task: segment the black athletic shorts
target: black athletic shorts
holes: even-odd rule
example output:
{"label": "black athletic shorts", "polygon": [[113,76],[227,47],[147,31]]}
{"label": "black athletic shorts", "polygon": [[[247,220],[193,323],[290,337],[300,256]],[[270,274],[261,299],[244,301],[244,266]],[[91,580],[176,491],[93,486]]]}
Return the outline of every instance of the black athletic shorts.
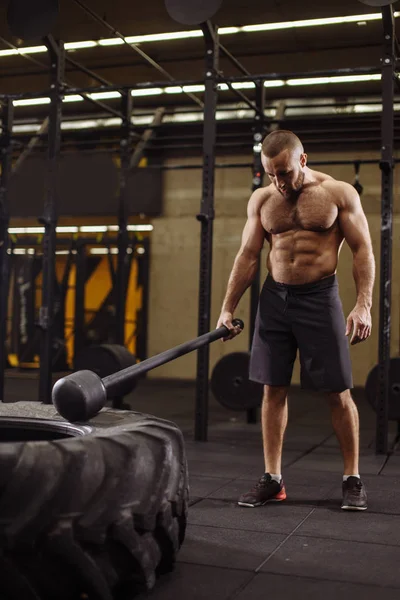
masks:
{"label": "black athletic shorts", "polygon": [[298,285],[289,285],[278,283],[269,274],[261,291],[250,360],[250,379],[266,385],[277,386],[289,386],[291,381],[294,362],[299,349],[301,369],[301,388],[332,392],[340,392],[353,387],[352,372],[348,340],[345,334],[346,325],[339,293],[336,274],[313,283]]}

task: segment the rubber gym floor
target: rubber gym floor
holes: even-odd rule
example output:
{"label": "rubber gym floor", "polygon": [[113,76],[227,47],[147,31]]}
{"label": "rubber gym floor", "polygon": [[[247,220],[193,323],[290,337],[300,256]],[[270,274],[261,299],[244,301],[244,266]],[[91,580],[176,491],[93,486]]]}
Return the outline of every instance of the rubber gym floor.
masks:
{"label": "rubber gym floor", "polygon": [[[246,424],[245,414],[227,411],[210,397],[208,442],[193,442],[195,384],[175,381],[142,380],[133,394],[126,399],[134,410],[148,413],[174,421],[184,432],[190,476],[190,502],[188,528],[175,571],[159,579],[154,589],[139,599],[168,600],[186,598],[192,600],[258,600],[277,597],[286,600],[305,598],[309,600],[353,600],[357,597],[367,600],[399,600],[400,593],[400,451],[387,456],[375,456],[375,414],[365,400],[361,389],[353,392],[360,414],[360,473],[367,487],[369,506],[366,512],[347,512],[340,509],[342,473],[341,455],[331,426],[328,404],[321,395],[307,393],[293,387],[289,397],[289,421],[285,439],[282,470],[288,496],[285,502],[254,509],[238,507],[238,495],[250,488],[263,472],[260,424]],[[7,375],[5,397],[7,402],[31,399],[34,388],[32,378]],[[390,442],[396,437],[397,423],[390,422]]]}

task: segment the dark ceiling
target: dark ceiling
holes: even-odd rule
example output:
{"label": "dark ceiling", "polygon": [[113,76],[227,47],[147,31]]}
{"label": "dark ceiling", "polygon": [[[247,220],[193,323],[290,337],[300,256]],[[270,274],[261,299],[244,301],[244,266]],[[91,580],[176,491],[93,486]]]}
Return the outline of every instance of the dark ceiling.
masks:
{"label": "dark ceiling", "polygon": [[[245,32],[221,36],[221,43],[253,74],[308,72],[366,67],[379,67],[382,54],[383,33],[381,20],[364,22],[362,15],[379,12],[379,8],[369,7],[356,0],[342,0],[319,2],[312,0],[279,0],[261,1],[225,0],[212,21],[220,27],[237,26],[355,15],[360,15],[360,22],[249,33]],[[351,106],[380,101],[381,87],[379,80],[353,83],[273,87],[266,90],[266,106],[275,107],[283,100],[287,103],[280,125],[300,132],[316,144],[329,147],[344,140],[355,145],[361,143],[375,149],[379,143],[381,115],[378,108],[376,112],[355,113]],[[122,0],[84,0],[84,4],[125,37],[194,29],[199,27],[179,25],[168,16],[163,0],[128,3]],[[130,46],[123,44],[68,51],[68,56],[116,86],[142,82],[167,81],[166,77],[149,64]],[[204,76],[204,40],[200,38],[143,43],[138,46],[176,80],[202,80]],[[46,53],[40,53],[27,56],[0,56],[0,93],[45,92],[49,82]],[[73,0],[60,0],[60,13],[53,35],[65,42],[102,39],[115,37],[106,27],[92,18]],[[151,147],[155,150],[200,150],[202,126],[198,123],[175,123],[161,127]],[[243,113],[241,120],[233,110],[233,117],[218,124],[218,148],[242,152],[251,147],[252,113]],[[163,106],[170,112],[177,110],[200,110],[192,98],[184,94],[134,97],[134,114],[145,113],[151,115],[157,107]],[[118,110],[120,100],[103,100],[103,107],[87,102],[63,104],[64,120],[108,117],[104,105]],[[72,140],[90,144],[114,142],[119,130],[115,126],[100,130],[65,131],[63,137],[65,143]],[[40,39],[21,40],[12,36],[6,22],[7,2],[0,7],[0,50],[16,46],[33,46],[41,43]],[[20,106],[15,108],[15,124],[39,122],[47,116],[48,106]],[[84,87],[99,86],[99,81],[67,62],[65,79],[72,86]],[[219,94],[219,103],[234,109],[247,109],[241,98],[225,90]],[[221,56],[220,69],[225,77],[240,75],[238,70],[226,57]],[[320,108],[290,109],[292,105],[305,107],[323,103],[331,105],[328,111]],[[245,90],[247,96],[253,99],[254,90]],[[396,28],[400,27],[400,19],[396,19]],[[400,131],[396,123],[396,139]],[[195,94],[202,101],[203,94]]]}

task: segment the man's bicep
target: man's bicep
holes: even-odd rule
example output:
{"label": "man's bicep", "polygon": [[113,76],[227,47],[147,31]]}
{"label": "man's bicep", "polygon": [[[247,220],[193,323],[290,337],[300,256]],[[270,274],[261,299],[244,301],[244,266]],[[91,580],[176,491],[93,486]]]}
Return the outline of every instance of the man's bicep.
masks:
{"label": "man's bicep", "polygon": [[243,231],[240,252],[249,256],[254,257],[259,255],[263,246],[265,237],[265,233],[259,216],[251,213],[248,218]]}
{"label": "man's bicep", "polygon": [[339,225],[346,241],[353,252],[357,252],[361,248],[366,246],[371,246],[371,240],[368,222],[362,206],[361,201],[356,191],[355,193],[349,193],[343,206],[339,210]]}

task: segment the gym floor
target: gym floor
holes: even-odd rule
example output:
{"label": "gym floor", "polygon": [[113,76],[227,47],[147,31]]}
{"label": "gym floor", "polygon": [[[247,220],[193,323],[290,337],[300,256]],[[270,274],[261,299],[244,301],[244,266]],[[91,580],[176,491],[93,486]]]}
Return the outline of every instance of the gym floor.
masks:
{"label": "gym floor", "polygon": [[[239,495],[250,488],[264,471],[263,467],[260,425],[247,425],[244,414],[227,411],[210,398],[208,443],[193,442],[195,386],[191,383],[172,381],[143,380],[127,400],[134,410],[145,412],[177,422],[185,435],[190,477],[190,503],[188,528],[175,571],[159,580],[153,590],[139,599],[168,600],[185,597],[194,600],[263,600],[276,594],[286,600],[296,600],[304,597],[310,600],[353,600],[358,596],[364,600],[379,600],[384,593],[385,600],[399,600],[400,589],[400,452],[376,457],[374,448],[375,414],[364,399],[362,389],[353,393],[360,412],[360,473],[367,487],[369,498],[369,510],[358,513],[340,510],[342,471],[341,455],[330,422],[328,405],[321,396],[307,394],[293,387],[289,400],[289,422],[284,445],[283,474],[288,496],[285,502],[254,509],[238,507],[237,500]],[[32,377],[7,376],[5,398],[9,401],[32,399]],[[397,423],[390,423],[390,439],[395,439]]]}

